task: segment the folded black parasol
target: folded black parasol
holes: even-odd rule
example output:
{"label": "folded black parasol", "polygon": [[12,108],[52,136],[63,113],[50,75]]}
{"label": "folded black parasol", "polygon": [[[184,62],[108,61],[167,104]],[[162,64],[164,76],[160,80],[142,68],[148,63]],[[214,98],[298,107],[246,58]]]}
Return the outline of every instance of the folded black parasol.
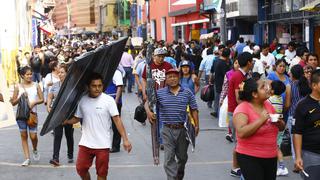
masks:
{"label": "folded black parasol", "polygon": [[127,38],[123,38],[117,41],[106,46],[102,46],[93,51],[84,54],[76,58],[74,62],[69,69],[67,75],[55,100],[51,111],[48,115],[44,124],[41,130],[40,135],[44,135],[52,130],[56,127],[60,125],[63,121],[72,117],[77,107],[77,105],[80,99],[87,91],[86,86],[88,75],[94,72],[98,73],[102,75],[104,79],[104,86],[108,85],[109,81],[112,80],[114,73],[117,68],[122,56],[123,50],[127,42]]}

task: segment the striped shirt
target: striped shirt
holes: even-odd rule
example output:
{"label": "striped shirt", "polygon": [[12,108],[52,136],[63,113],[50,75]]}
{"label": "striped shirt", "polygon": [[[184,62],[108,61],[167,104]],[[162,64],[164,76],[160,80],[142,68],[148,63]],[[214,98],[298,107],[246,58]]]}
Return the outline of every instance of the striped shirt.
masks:
{"label": "striped shirt", "polygon": [[288,115],[290,116],[294,116],[295,111],[298,103],[303,97],[304,96],[301,96],[299,92],[298,81],[295,81],[291,83],[291,106],[290,106]]}
{"label": "striped shirt", "polygon": [[278,114],[282,114],[283,112],[283,100],[281,96],[279,95],[272,95],[272,96],[268,98],[270,99],[268,99],[270,103],[271,103],[274,108],[276,113]]}
{"label": "striped shirt", "polygon": [[187,111],[186,111],[188,104],[190,107],[190,109],[194,110],[198,109],[195,97],[192,92],[188,89],[181,87],[177,95],[173,94],[168,87],[164,87],[164,88],[158,90],[157,93],[157,100],[159,111],[159,119],[165,124],[173,124],[185,122],[187,117]]}

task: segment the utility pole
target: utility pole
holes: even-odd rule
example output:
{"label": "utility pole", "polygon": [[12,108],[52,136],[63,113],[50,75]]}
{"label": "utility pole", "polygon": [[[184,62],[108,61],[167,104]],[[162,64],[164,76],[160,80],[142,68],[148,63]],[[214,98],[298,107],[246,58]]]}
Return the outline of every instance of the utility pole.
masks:
{"label": "utility pole", "polygon": [[226,7],[226,0],[222,0],[221,8],[220,13],[220,27],[221,41],[224,43],[226,43],[227,39],[226,34],[226,9],[225,11]]}

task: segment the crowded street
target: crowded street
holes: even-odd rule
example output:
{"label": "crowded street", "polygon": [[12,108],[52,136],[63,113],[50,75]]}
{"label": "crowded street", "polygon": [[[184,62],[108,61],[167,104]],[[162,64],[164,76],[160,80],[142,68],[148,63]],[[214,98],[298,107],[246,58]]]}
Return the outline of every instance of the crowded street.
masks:
{"label": "crowded street", "polygon": [[[48,180],[53,180],[57,179],[66,180],[74,180],[79,179],[75,170],[75,164],[67,164],[65,138],[62,142],[61,155],[60,161],[62,166],[58,167],[53,167],[48,163],[51,157],[53,136],[49,134],[39,137],[39,151],[41,155],[40,161],[26,169],[20,167],[20,160],[22,157],[22,149],[18,148],[20,145],[19,133],[16,126],[0,129],[1,143],[0,152],[0,179],[13,180],[24,180],[28,179],[41,180],[44,176]],[[151,148],[150,127],[149,123],[145,126],[134,120],[133,117],[134,107],[138,105],[135,94],[125,94],[123,98],[130,102],[123,107],[123,120],[129,137],[133,143],[133,151],[129,154],[125,153],[122,148],[119,153],[112,154],[110,157],[110,170],[109,179],[122,180],[128,179],[135,180],[163,180],[165,175],[163,168],[163,161],[161,158],[159,167],[153,164]],[[225,128],[219,128],[217,119],[212,119],[205,103],[199,103],[200,109],[200,126],[201,130],[197,139],[195,153],[190,150],[189,158],[189,162],[186,168],[185,180],[206,180],[210,179],[219,180],[231,180],[235,179],[228,174],[232,162],[230,157],[230,153],[234,145],[233,143],[229,143],[224,137],[227,132]],[[42,125],[47,113],[43,105],[39,113],[39,129]],[[290,172],[289,176],[280,178],[282,180],[299,180],[299,175]],[[78,142],[81,135],[80,129],[76,129],[74,134],[75,142]],[[294,163],[290,158],[286,158],[285,162],[288,167],[292,169]],[[164,156],[162,151],[159,158]],[[94,174],[94,168],[90,171]],[[75,152],[78,152],[76,147]]]}

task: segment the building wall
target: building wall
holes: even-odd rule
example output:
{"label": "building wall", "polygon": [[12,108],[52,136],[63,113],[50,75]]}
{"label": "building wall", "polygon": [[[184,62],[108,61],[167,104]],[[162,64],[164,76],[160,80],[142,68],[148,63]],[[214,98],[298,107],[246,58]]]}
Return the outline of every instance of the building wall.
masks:
{"label": "building wall", "polygon": [[150,0],[150,20],[155,20],[156,24],[156,39],[157,41],[162,40],[162,34],[163,32],[161,30],[161,18],[165,17],[166,19],[166,41],[168,42],[172,42],[173,40],[173,30],[171,26],[172,22],[172,17],[169,17],[168,14],[169,7],[168,4],[169,3],[168,0]]}
{"label": "building wall", "polygon": [[[70,24],[72,28],[76,23],[76,27],[86,28],[87,31],[97,31],[97,26],[99,22],[99,0],[70,0],[71,4],[71,22]],[[54,12],[53,17],[55,24],[56,27],[60,29],[67,25],[67,2],[64,0],[56,0],[56,6]],[[90,22],[90,3],[94,5],[94,22]]]}

